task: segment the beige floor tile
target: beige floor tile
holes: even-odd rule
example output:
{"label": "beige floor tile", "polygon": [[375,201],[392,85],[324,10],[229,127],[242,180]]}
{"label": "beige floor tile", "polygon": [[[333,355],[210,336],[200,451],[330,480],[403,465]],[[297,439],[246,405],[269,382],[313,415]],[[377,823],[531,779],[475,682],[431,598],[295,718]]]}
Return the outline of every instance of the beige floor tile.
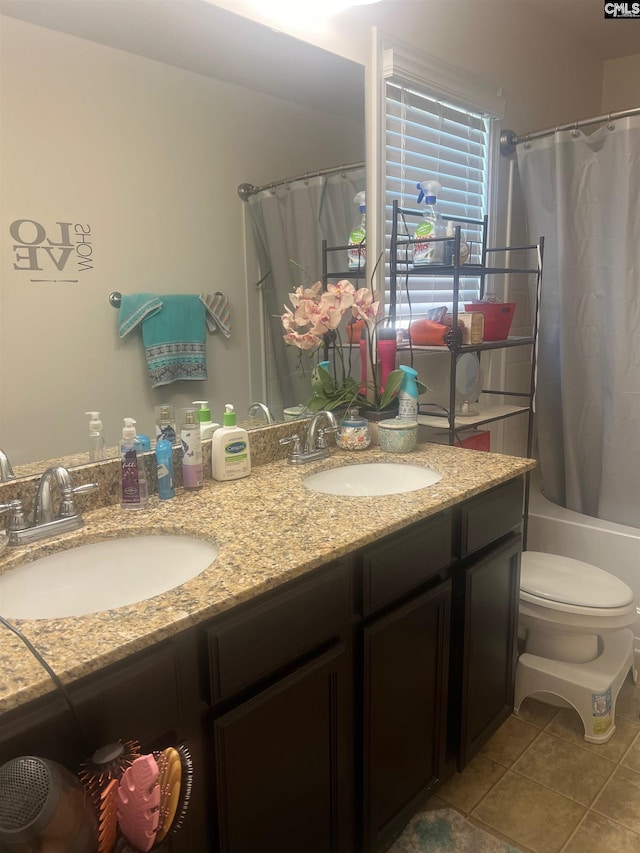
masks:
{"label": "beige floor tile", "polygon": [[594,811],[603,814],[633,831],[640,834],[640,774],[621,766],[615,772],[605,786],[592,807]]}
{"label": "beige floor tile", "polygon": [[634,685],[630,675],[629,675],[622,686],[616,702],[616,718],[623,717],[640,725],[640,686]]}
{"label": "beige floor tile", "polygon": [[551,721],[558,711],[558,707],[553,706],[539,701],[528,696],[521,704],[517,717],[522,720],[531,724],[539,728],[543,728]]}
{"label": "beige floor tile", "polygon": [[640,849],[640,835],[626,829],[602,816],[590,811],[585,819],[567,845],[563,853],[637,853]]}
{"label": "beige floor tile", "polygon": [[529,724],[511,715],[482,749],[480,753],[490,760],[509,768],[535,738],[540,734],[540,730]]}
{"label": "beige floor tile", "polygon": [[[507,844],[511,845],[511,849],[514,849],[515,842],[514,839],[507,836],[477,819],[473,817],[469,817],[468,822],[481,829],[493,837],[501,840]],[[525,845],[520,841],[517,846],[518,853],[540,853],[540,851],[535,851]]]}
{"label": "beige floor tile", "polygon": [[512,840],[515,845],[521,844],[538,853],[559,853],[584,816],[586,809],[576,802],[512,771],[508,771],[473,811],[474,817]]}
{"label": "beige floor tile", "polygon": [[455,774],[438,793],[440,797],[466,814],[472,811],[482,798],[505,773],[507,769],[481,754],[474,757],[461,774]]}
{"label": "beige floor tile", "polygon": [[546,727],[545,731],[550,734],[554,734],[593,752],[598,755],[618,763],[640,731],[640,726],[621,717],[616,717],[616,731],[610,740],[603,744],[593,744],[584,740],[584,727],[581,719],[573,708],[562,708]]}
{"label": "beige floor tile", "polygon": [[586,806],[590,805],[603,787],[616,768],[615,764],[561,738],[543,733],[513,765],[513,770],[522,774]]}
{"label": "beige floor tile", "polygon": [[622,764],[640,773],[640,732],[629,750],[622,760]]}

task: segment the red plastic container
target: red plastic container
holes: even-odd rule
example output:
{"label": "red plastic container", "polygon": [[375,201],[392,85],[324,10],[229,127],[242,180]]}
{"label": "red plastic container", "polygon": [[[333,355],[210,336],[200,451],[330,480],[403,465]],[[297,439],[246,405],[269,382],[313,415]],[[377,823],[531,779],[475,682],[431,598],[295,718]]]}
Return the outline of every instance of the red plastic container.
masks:
{"label": "red plastic container", "polygon": [[484,314],[484,324],[483,341],[496,341],[505,340],[508,338],[516,307],[516,303],[471,303],[465,305],[465,311],[470,312],[479,312]]}

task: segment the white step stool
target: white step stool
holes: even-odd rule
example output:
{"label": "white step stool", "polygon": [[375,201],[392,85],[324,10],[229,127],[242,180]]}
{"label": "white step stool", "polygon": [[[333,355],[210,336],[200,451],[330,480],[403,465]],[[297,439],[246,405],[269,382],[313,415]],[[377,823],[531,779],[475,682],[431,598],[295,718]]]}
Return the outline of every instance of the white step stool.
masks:
{"label": "white step stool", "polygon": [[516,674],[514,708],[516,715],[524,698],[537,693],[551,693],[570,703],[581,717],[585,731],[585,740],[592,743],[605,743],[611,738],[615,730],[615,707],[618,694],[628,672],[632,668],[634,659],[633,646],[634,634],[628,628],[608,634],[602,635],[600,639],[603,647],[602,653],[594,660],[586,663],[572,663],[552,660],[524,652],[518,659]]}

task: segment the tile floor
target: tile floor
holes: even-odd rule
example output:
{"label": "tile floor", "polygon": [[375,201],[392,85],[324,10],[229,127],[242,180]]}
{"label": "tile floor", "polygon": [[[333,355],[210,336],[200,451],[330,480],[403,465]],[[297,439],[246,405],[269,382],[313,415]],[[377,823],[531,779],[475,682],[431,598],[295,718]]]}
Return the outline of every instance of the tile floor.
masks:
{"label": "tile floor", "polygon": [[527,698],[518,716],[512,715],[461,774],[456,774],[428,803],[429,808],[454,807],[473,822],[512,843],[524,853],[640,853],[640,687],[635,687],[629,677],[621,689],[616,708],[616,731],[608,744],[596,745],[584,741],[581,720],[573,709],[557,709]]}

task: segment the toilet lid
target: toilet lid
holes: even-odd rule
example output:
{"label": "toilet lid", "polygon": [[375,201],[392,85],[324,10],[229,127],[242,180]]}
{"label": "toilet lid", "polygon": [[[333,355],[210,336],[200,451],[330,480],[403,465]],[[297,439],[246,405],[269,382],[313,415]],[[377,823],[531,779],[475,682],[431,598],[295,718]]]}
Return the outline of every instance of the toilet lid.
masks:
{"label": "toilet lid", "polygon": [[557,555],[531,551],[527,551],[522,554],[521,571],[521,591],[549,601],[557,602],[569,605],[604,609],[628,606],[633,603],[633,594],[628,585],[613,575],[587,563]]}

